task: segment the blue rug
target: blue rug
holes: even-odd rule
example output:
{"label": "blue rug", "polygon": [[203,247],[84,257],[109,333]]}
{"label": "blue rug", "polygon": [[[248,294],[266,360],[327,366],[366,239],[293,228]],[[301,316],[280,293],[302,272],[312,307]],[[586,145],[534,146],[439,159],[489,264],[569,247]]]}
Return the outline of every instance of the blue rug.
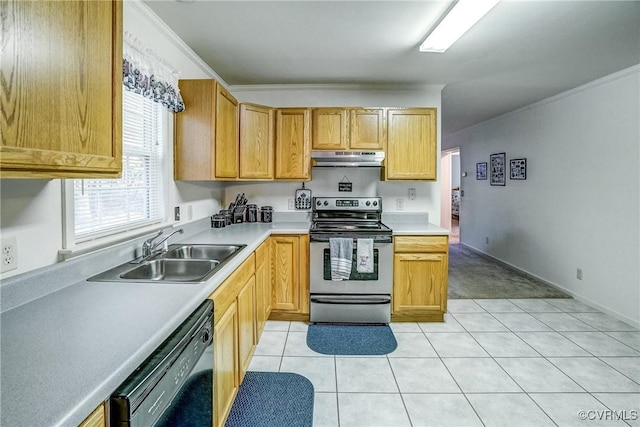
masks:
{"label": "blue rug", "polygon": [[225,425],[227,427],[311,427],[313,423],[314,388],[311,382],[306,378],[300,375],[292,373],[247,371],[245,375]]}
{"label": "blue rug", "polygon": [[307,339],[307,344],[309,348],[321,354],[336,355],[382,355],[390,353],[397,348],[397,342],[391,329],[388,325],[321,325],[313,324],[308,326]]}

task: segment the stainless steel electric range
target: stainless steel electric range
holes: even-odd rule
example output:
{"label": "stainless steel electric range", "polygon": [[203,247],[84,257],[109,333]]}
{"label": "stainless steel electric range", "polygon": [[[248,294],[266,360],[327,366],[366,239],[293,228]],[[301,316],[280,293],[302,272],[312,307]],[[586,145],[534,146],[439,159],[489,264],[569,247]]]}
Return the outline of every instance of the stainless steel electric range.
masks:
{"label": "stainless steel electric range", "polygon": [[[314,197],[312,207],[312,224],[310,230],[310,321],[317,323],[389,323],[391,314],[392,264],[392,230],[382,223],[382,199],[378,197]],[[352,261],[351,270],[343,280],[332,280],[332,254],[330,242],[333,239],[348,239],[352,248]],[[365,253],[371,256],[365,269],[358,266],[358,246],[361,246],[360,256]]]}

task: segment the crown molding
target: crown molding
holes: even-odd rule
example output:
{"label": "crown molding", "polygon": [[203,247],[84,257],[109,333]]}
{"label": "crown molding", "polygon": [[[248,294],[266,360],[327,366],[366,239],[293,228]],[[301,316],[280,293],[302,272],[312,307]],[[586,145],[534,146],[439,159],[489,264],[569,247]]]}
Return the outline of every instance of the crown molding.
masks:
{"label": "crown molding", "polygon": [[359,91],[404,91],[431,90],[442,91],[445,85],[439,84],[346,84],[261,84],[259,85],[232,85],[228,88],[234,92],[265,91],[281,91],[285,90],[296,91],[327,91],[336,90]]}
{"label": "crown molding", "polygon": [[169,39],[174,46],[187,57],[208,76],[216,80],[224,86],[228,87],[228,84],[204,61],[150,8],[141,0],[127,0],[126,4],[145,16],[154,27],[158,31]]}

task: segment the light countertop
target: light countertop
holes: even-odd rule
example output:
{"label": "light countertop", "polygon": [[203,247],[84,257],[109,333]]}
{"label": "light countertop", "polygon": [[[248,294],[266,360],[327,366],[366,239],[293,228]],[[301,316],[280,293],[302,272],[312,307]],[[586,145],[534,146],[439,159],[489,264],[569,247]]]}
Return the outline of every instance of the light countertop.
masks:
{"label": "light countertop", "polygon": [[220,229],[206,229],[199,233],[171,241],[177,243],[247,244],[245,248],[208,281],[201,284],[160,284],[80,281],[2,313],[0,328],[2,343],[0,356],[2,409],[0,423],[4,426],[42,426],[65,425],[76,426],[117,388],[139,364],[145,360],[171,333],[200,304],[271,234],[303,234],[308,232],[309,222],[292,222],[265,224],[240,224]]}

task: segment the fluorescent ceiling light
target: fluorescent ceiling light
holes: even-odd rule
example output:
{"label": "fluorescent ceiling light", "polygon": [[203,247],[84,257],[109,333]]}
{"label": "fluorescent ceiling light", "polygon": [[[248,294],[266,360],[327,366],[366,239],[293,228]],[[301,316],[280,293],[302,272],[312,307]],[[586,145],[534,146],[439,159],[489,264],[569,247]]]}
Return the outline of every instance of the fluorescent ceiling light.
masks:
{"label": "fluorescent ceiling light", "polygon": [[490,10],[501,0],[459,0],[429,35],[421,45],[419,49],[422,52],[444,52],[486,14]]}

